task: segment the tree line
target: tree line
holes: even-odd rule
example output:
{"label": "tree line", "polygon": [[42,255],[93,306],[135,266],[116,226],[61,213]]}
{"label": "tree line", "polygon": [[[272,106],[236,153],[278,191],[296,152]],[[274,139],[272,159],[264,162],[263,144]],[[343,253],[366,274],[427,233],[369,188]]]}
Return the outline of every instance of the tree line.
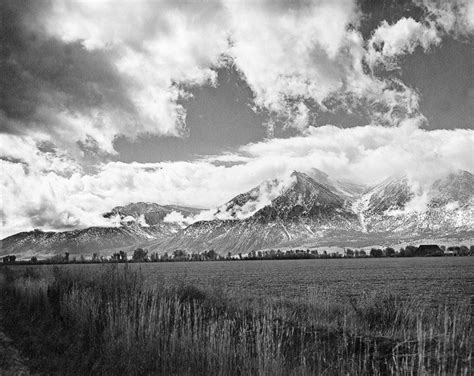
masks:
{"label": "tree line", "polygon": [[452,256],[474,256],[474,244],[468,248],[466,245],[445,247],[431,244],[418,246],[408,245],[397,250],[391,247],[382,248],[360,249],[344,248],[344,252],[330,252],[326,250],[308,249],[292,249],[284,250],[276,249],[253,251],[245,254],[241,253],[235,254],[228,252],[225,256],[212,249],[201,252],[189,252],[185,250],[179,249],[161,254],[157,252],[151,252],[141,247],[131,250],[131,257],[128,257],[128,253],[122,250],[107,257],[94,252],[91,258],[87,258],[83,255],[71,257],[70,253],[66,252],[41,261],[35,255],[28,261],[17,261],[15,255],[7,255],[2,258],[3,264],[49,264],[72,263],[101,263],[114,262],[118,263],[133,262],[169,262],[192,261],[266,260],[305,259],[363,258],[402,257],[429,257]]}

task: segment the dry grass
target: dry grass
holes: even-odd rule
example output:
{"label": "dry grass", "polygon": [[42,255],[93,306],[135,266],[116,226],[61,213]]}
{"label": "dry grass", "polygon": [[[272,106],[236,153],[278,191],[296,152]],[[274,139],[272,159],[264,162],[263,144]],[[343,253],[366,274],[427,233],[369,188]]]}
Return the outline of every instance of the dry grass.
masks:
{"label": "dry grass", "polygon": [[434,309],[419,299],[403,300],[391,294],[368,294],[348,302],[335,301],[330,291],[314,291],[306,300],[251,299],[225,295],[220,289],[202,290],[192,286],[181,284],[152,289],[145,289],[141,274],[124,266],[107,265],[95,277],[55,267],[52,275],[44,276],[32,271],[16,276],[7,271],[3,292],[10,306],[6,319],[12,336],[17,339],[36,371],[60,374],[146,375],[150,374],[183,375],[369,375],[433,375],[472,374],[472,326],[468,303]]}

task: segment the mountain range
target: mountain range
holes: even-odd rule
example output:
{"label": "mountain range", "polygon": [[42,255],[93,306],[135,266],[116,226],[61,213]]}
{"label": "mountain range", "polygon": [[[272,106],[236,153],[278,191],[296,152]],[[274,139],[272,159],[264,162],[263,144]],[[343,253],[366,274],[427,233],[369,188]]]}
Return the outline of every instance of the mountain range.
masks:
{"label": "mountain range", "polygon": [[15,254],[21,258],[28,258],[34,255],[49,255],[66,252],[91,255],[94,251],[107,255],[120,249],[141,246],[158,253],[180,249],[197,252],[213,249],[222,254],[235,254],[271,248],[333,246],[362,246],[428,239],[443,238],[472,239],[474,218],[473,214],[474,176],[466,171],[458,171],[424,186],[414,187],[407,176],[393,176],[374,186],[367,187],[347,181],[334,180],[320,170],[313,170],[308,173],[294,171],[287,179],[265,181],[256,187],[233,198],[213,211],[206,211],[207,215],[202,215],[202,209],[152,203],[134,203],[114,208],[103,215],[116,224],[112,227],[95,227],[63,232],[45,232],[37,230],[15,234],[2,240],[1,254]]}

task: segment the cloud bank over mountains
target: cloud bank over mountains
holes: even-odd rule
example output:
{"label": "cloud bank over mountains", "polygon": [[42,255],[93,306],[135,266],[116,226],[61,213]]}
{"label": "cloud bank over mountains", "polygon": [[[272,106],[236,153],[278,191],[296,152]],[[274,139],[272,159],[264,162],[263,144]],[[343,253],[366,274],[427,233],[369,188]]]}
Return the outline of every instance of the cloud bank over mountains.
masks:
{"label": "cloud bank over mountains", "polygon": [[[0,88],[2,99],[0,106],[1,219],[3,235],[35,227],[59,229],[105,223],[100,214],[115,206],[134,201],[147,201],[211,208],[267,179],[281,178],[291,171],[318,168],[335,176],[371,183],[392,174],[407,171],[422,180],[436,174],[459,168],[472,171],[473,132],[468,129],[427,131],[419,127],[427,122],[420,110],[420,93],[405,83],[397,73],[402,57],[421,49],[426,52],[442,44],[445,37],[473,40],[474,13],[471,1],[436,2],[426,1],[414,3],[418,16],[402,16],[393,21],[380,20],[366,36],[361,28],[370,16],[363,12],[361,4],[350,0],[227,2],[125,1],[52,1],[2,1]],[[237,70],[252,91],[254,111],[268,113],[268,140],[241,146],[237,151],[180,162],[122,163],[114,143],[118,135],[133,139],[141,135],[189,137],[185,101],[190,98],[192,87],[217,85],[215,70],[229,66]],[[321,111],[354,113],[361,108],[368,114],[369,124],[345,129],[318,123],[314,115]],[[277,120],[293,132],[294,137],[280,139],[271,137]]]}
{"label": "cloud bank over mountains", "polygon": [[[203,208],[214,208],[238,194],[248,190],[265,180],[284,179],[294,170],[309,172],[316,167],[336,178],[352,180],[361,183],[375,183],[390,175],[407,174],[412,182],[422,187],[456,169],[474,171],[472,148],[474,141],[474,133],[470,130],[422,130],[413,122],[407,122],[398,127],[364,126],[344,129],[333,126],[311,127],[301,136],[285,139],[277,139],[243,146],[236,153],[209,157],[194,161],[147,163],[135,163],[111,162],[98,165],[96,174],[86,174],[80,165],[55,152],[34,154],[35,144],[28,145],[32,154],[27,164],[2,160],[2,212],[3,230],[5,235],[24,229],[39,227],[60,229],[93,225],[111,225],[100,215],[115,206],[140,201],[157,202],[161,204],[175,204]],[[23,144],[19,153],[24,154],[27,145]],[[221,159],[229,163],[226,167],[218,163]],[[210,214],[198,219],[212,219]]]}

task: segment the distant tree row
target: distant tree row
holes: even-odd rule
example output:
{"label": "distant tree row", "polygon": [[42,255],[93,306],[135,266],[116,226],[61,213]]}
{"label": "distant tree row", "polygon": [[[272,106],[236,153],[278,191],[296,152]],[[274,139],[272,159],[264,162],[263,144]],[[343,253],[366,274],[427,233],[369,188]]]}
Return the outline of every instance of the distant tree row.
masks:
{"label": "distant tree row", "polygon": [[428,257],[451,256],[474,256],[474,244],[469,248],[465,245],[448,247],[435,245],[423,245],[417,246],[409,245],[397,251],[393,247],[379,248],[371,248],[370,250],[346,248],[343,253],[324,250],[320,251],[316,249],[300,249],[251,251],[247,254],[239,253],[235,255],[229,251],[225,257],[212,249],[197,253],[179,249],[161,254],[157,252],[149,253],[148,249],[138,248],[134,249],[130,260],[126,251],[120,251],[108,257],[102,256],[94,252],[91,259],[86,259],[83,254],[78,258],[70,256],[69,252],[39,261],[35,255],[28,261],[16,261],[16,255],[7,255],[2,258],[4,264],[23,263],[35,263],[50,264],[71,263],[140,262],[160,262],[203,261],[240,260],[316,259],[339,258],[356,258],[407,257]]}

